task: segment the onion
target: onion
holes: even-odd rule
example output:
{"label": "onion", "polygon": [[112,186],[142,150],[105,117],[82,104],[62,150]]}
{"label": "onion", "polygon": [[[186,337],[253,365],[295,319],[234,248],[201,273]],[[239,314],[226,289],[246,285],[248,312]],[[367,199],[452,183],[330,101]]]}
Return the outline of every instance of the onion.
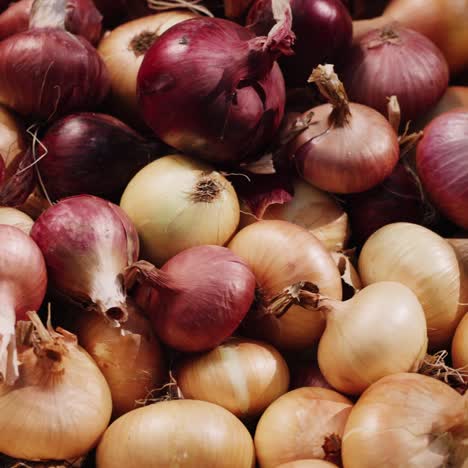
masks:
{"label": "onion", "polygon": [[381,184],[366,192],[350,195],[347,199],[347,211],[349,215],[354,240],[361,246],[375,231],[386,225],[397,222],[411,222],[417,224],[422,224],[424,217],[424,204],[420,186],[416,176],[404,162],[399,162],[388,178]]}
{"label": "onion", "polygon": [[31,232],[32,238],[36,241],[43,253],[47,265],[51,287],[58,293],[65,296],[89,310],[98,312],[103,315],[116,326],[127,319],[126,293],[124,289],[122,276],[124,269],[137,260],[139,249],[138,237],[135,229],[128,218],[119,207],[99,198],[87,195],[65,198],[46,210],[36,221]]}
{"label": "onion", "polygon": [[21,156],[26,149],[26,145],[24,131],[20,122],[15,116],[4,107],[0,105],[0,154],[7,168],[14,163],[16,158]]}
{"label": "onion", "polygon": [[357,39],[368,31],[385,25],[392,21],[398,21],[404,26],[425,35],[435,43],[444,54],[449,64],[452,73],[462,70],[468,63],[468,31],[466,27],[466,17],[468,13],[468,3],[464,0],[459,1],[447,0],[392,0],[385,10],[383,16],[367,21],[359,21],[354,23],[354,34]]}
{"label": "onion", "polygon": [[269,406],[260,419],[255,434],[255,443],[257,458],[261,468],[277,467],[279,465],[289,462],[306,459],[326,459],[328,454],[323,449],[327,439],[333,436],[341,438],[349,414],[352,408],[352,402],[335,391],[322,388],[301,388],[292,391],[282,396]]}
{"label": "onion", "polygon": [[299,460],[279,465],[277,468],[330,468],[337,467],[337,465],[326,461],[320,460]]}
{"label": "onion", "polygon": [[269,345],[249,340],[234,338],[222,344],[213,350],[205,354],[185,358],[178,366],[175,374],[178,386],[184,398],[201,400],[215,403],[225,408],[238,417],[248,418],[260,415],[274,401],[288,390],[289,380],[289,371],[286,363],[279,352]]}
{"label": "onion", "polygon": [[34,222],[31,217],[21,211],[13,208],[5,207],[0,207],[0,225],[8,225],[16,227],[21,230],[26,234],[29,234],[32,228]]}
{"label": "onion", "polygon": [[249,7],[253,2],[255,0],[224,0],[224,8],[225,14],[227,18],[235,19],[240,18],[247,12]]}
{"label": "onion", "polygon": [[145,295],[141,291],[135,298],[144,311],[151,316],[157,334],[163,342],[177,350],[189,352],[205,351],[216,347],[236,330],[248,311],[254,298],[255,286],[255,277],[243,261],[226,248],[217,246],[201,246],[188,249],[173,257],[159,270],[144,262],[139,262],[127,272],[127,282],[130,287],[136,279],[150,286],[149,300],[143,301]]}
{"label": "onion", "polygon": [[[427,330],[424,311],[414,293],[404,285],[396,282],[383,281],[366,287],[349,300],[342,302],[322,298],[313,306],[327,316],[327,326],[319,342],[318,355],[318,364],[326,380],[336,389],[341,392],[358,396],[372,383],[387,375],[400,372],[411,372],[419,370],[427,351]],[[312,293],[312,301],[317,301]]]}
{"label": "onion", "polygon": [[462,466],[465,458],[456,459],[458,450],[463,448],[463,440],[457,440],[457,431],[467,427],[467,413],[462,396],[445,384],[435,379],[417,374],[402,373],[383,378],[372,385],[353,408],[347,422],[343,439],[343,449],[342,453],[344,465],[348,468],[372,468],[380,466],[437,468],[443,466]]}
{"label": "onion", "polygon": [[120,25],[103,38],[99,44],[98,51],[109,71],[111,84],[111,97],[110,104],[115,112],[125,120],[134,123],[141,123],[140,109],[137,100],[136,90],[137,74],[146,52],[151,46],[164,32],[177,23],[198,16],[188,11],[177,10],[148,16]]}
{"label": "onion", "polygon": [[94,195],[113,200],[118,200],[132,177],[161,151],[161,145],[157,142],[147,141],[122,122],[113,117],[104,114],[84,113],[76,113],[57,121],[47,130],[42,140],[42,144],[38,151],[40,161],[38,166],[44,186],[50,199],[55,200],[69,196],[83,194]]}
{"label": "onion", "polygon": [[7,9],[0,14],[0,41],[16,33],[28,30],[31,7],[35,0],[21,0],[10,4]]}
{"label": "onion", "polygon": [[464,317],[458,326],[455,333],[452,344],[452,360],[454,368],[468,368],[468,313]]}
{"label": "onion", "polygon": [[288,363],[291,374],[290,386],[290,390],[305,387],[319,387],[334,390],[327,381],[321,372],[316,359],[305,361],[298,360],[295,356]]}
{"label": "onion", "polygon": [[[94,362],[78,345],[75,336],[61,329],[56,332],[49,325],[47,330],[43,325],[36,314],[30,314],[33,324],[22,323],[26,330],[18,336],[31,336],[23,341],[20,356],[20,377],[15,385],[10,387],[4,384],[0,386],[0,424],[4,429],[0,438],[0,451],[11,457],[33,460],[60,460],[80,457],[92,449],[109,423],[112,407],[109,389],[104,378]],[[36,331],[31,335],[32,324]]]}
{"label": "onion", "polygon": [[253,176],[249,175],[249,179],[242,177],[236,181],[236,190],[243,203],[240,221],[240,229],[259,220],[281,220],[290,222],[306,228],[313,234],[330,250],[339,250],[345,247],[350,233],[348,221],[348,216],[332,196],[321,191],[298,178],[285,182],[283,178],[262,175]]}
{"label": "onion", "polygon": [[97,468],[114,468],[118,466],[161,467],[178,465],[182,466],[220,468],[253,468],[255,464],[255,456],[252,438],[243,424],[234,416],[225,409],[211,403],[194,400],[176,400],[157,403],[128,413],[117,420],[107,429],[97,449]]}
{"label": "onion", "polygon": [[447,218],[464,229],[468,229],[468,109],[461,109],[445,113],[438,117],[425,129],[424,136],[418,146],[416,160],[418,173],[424,188],[435,205]]}
{"label": "onion", "polygon": [[[393,95],[397,96],[401,111],[403,121],[413,120],[431,109],[443,95],[448,86],[449,72],[447,64],[441,52],[429,39],[417,32],[393,23],[380,29],[372,31],[365,35],[353,46],[343,66],[343,80],[351,100],[371,107],[386,115],[387,109],[387,98]],[[387,67],[389,63],[393,63],[391,67]]]}
{"label": "onion", "polygon": [[0,383],[13,384],[18,376],[18,364],[15,339],[15,320],[25,320],[27,311],[38,310],[45,296],[47,281],[46,265],[40,250],[30,237],[17,228],[6,225],[0,225],[0,301],[2,305],[0,317]]}
{"label": "onion", "polygon": [[275,60],[282,53],[290,53],[294,36],[290,29],[291,23],[291,12],[288,1],[274,0],[275,16],[278,22],[267,37],[256,37],[246,29],[232,22],[217,18],[197,18],[179,23],[164,33],[146,54],[137,77],[137,91],[144,120],[163,141],[180,151],[217,163],[236,163],[249,157],[256,157],[270,141],[280,125],[284,110],[285,92],[283,77]]}
{"label": "onion", "polygon": [[[31,118],[49,118],[74,111],[95,107],[101,102],[108,92],[109,84],[107,69],[94,48],[84,39],[59,29],[44,28],[32,30],[16,34],[0,42],[0,102]],[[25,64],[18,68],[18,63]]]}
{"label": "onion", "polygon": [[257,298],[243,325],[243,332],[254,338],[266,341],[281,349],[297,350],[311,348],[321,335],[325,326],[325,319],[319,314],[315,314],[287,300],[283,300],[285,289],[302,280],[317,284],[323,294],[339,300],[342,294],[340,273],[332,258],[323,245],[308,231],[296,225],[283,221],[262,221],[244,228],[234,238],[228,246],[233,252],[243,258],[254,273],[257,283]]}
{"label": "onion", "polygon": [[0,153],[0,185],[3,181],[5,176],[5,164],[3,158]]}
{"label": "onion", "polygon": [[[311,70],[321,63],[336,63],[352,44],[352,22],[350,14],[340,0],[290,0],[293,20],[292,27],[296,37],[293,49],[295,53],[288,57],[282,57],[279,62],[288,86],[303,87],[309,77]],[[272,8],[272,0],[255,0],[249,12],[246,23],[248,28],[252,30],[258,35],[266,35],[274,23]]]}
{"label": "onion", "polygon": [[209,166],[182,155],[171,155],[153,162],[141,170],[129,183],[122,196],[120,205],[134,223],[138,231],[142,245],[142,257],[157,265],[161,265],[176,254],[188,248],[199,245],[223,245],[228,241],[237,228],[240,216],[238,199],[232,186],[220,173],[215,171]]}
{"label": "onion", "polygon": [[106,379],[112,395],[113,411],[113,416],[117,417],[136,408],[138,402],[143,401],[153,390],[162,386],[165,378],[165,364],[160,346],[151,330],[151,324],[148,319],[141,314],[137,308],[130,305],[128,309],[128,319],[120,328],[110,327],[108,322],[100,316],[93,314],[80,316],[76,324],[79,342],[94,360]]}
{"label": "onion", "polygon": [[359,260],[359,273],[364,285],[382,281],[398,281],[413,290],[423,307],[426,317],[430,349],[436,350],[444,348],[450,341],[457,325],[468,309],[468,284],[460,268],[454,251],[445,240],[433,232],[421,226],[408,223],[394,223],[380,229],[372,235],[364,245]]}
{"label": "onion", "polygon": [[288,143],[285,151],[295,162],[300,175],[308,182],[323,190],[338,193],[349,193],[365,191],[377,185],[390,175],[398,161],[399,151],[397,135],[386,119],[371,108],[348,102],[345,90],[334,71],[332,65],[318,66],[312,74],[310,80],[316,82],[321,92],[329,99],[332,104],[325,104],[314,108],[301,117],[302,121],[310,120],[306,128]]}

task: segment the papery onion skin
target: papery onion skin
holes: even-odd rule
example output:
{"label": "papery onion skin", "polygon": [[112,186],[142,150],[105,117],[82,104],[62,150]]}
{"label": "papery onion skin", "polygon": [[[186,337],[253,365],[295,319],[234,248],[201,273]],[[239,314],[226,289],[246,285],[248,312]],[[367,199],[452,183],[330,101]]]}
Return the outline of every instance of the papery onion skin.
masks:
{"label": "papery onion skin", "polygon": [[347,422],[343,438],[342,453],[344,466],[348,468],[374,468],[378,466],[398,467],[405,466],[412,467],[437,468],[449,462],[449,455],[453,447],[450,437],[443,438],[448,432],[466,424],[464,410],[463,397],[447,385],[430,377],[417,374],[401,373],[385,377],[372,385],[361,397],[351,412]]}
{"label": "papery onion skin", "polygon": [[468,365],[468,315],[467,313],[459,324],[456,330],[452,343],[452,359],[453,367],[457,369],[465,368],[466,369]]}
{"label": "papery onion skin", "polygon": [[322,447],[325,442],[325,438],[334,434],[341,438],[348,416],[352,409],[352,402],[340,394],[330,389],[308,387],[294,390],[285,394],[272,403],[263,414],[257,426],[254,438],[258,463],[263,468],[272,468],[285,463],[308,458],[319,459],[324,459],[326,455]]}
{"label": "papery onion skin", "polygon": [[99,44],[98,51],[108,69],[111,83],[111,96],[109,103],[114,113],[127,122],[143,125],[136,93],[137,75],[146,51],[152,46],[152,40],[156,41],[166,30],[179,22],[196,17],[196,14],[183,10],[177,10],[169,12],[164,12],[154,15],[146,16],[120,25],[104,37]]}
{"label": "papery onion skin", "polygon": [[238,226],[240,214],[239,203],[234,189],[223,175],[204,163],[182,155],[170,155],[153,162],[138,172],[129,183],[122,196],[120,205],[130,218],[138,231],[142,246],[142,258],[146,259],[159,267],[175,255],[188,248],[199,245],[224,245],[231,237]]}
{"label": "papery onion skin", "polygon": [[38,357],[32,347],[27,348],[20,355],[20,377],[14,386],[0,385],[0,421],[5,430],[0,439],[0,451],[12,457],[33,460],[61,460],[81,457],[94,447],[109,423],[112,407],[110,392],[105,379],[90,356],[77,345],[75,337],[67,332],[62,332],[65,339],[51,344],[49,358],[46,350]]}
{"label": "papery onion skin", "polygon": [[353,395],[359,395],[372,383],[387,375],[402,372],[417,372],[427,352],[427,330],[424,311],[416,296],[408,287],[396,282],[379,282],[366,287],[360,291],[351,299],[343,303],[333,303],[327,316],[327,326],[319,342],[318,355],[319,367],[325,378],[334,388],[343,393]]}
{"label": "papery onion skin", "polygon": [[409,223],[394,223],[379,229],[365,243],[359,258],[359,273],[364,285],[380,281],[397,281],[409,287],[417,296],[425,312],[427,323],[430,350],[441,350],[448,345],[459,322],[468,309],[468,295],[466,279],[460,268],[454,251],[445,240],[427,228]]}
{"label": "papery onion skin", "polygon": [[26,31],[29,27],[30,10],[34,0],[19,0],[21,1],[11,3],[5,11],[0,14],[0,41],[10,36],[19,32]]}
{"label": "papery onion skin", "polygon": [[88,195],[65,198],[46,210],[36,221],[30,234],[38,244],[44,255],[47,265],[51,287],[61,294],[67,296],[85,306],[118,321],[125,319],[126,297],[121,278],[124,269],[137,260],[139,251],[138,236],[133,225],[123,211],[117,206],[100,198]]}
{"label": "papery onion skin", "polygon": [[42,145],[37,147],[38,166],[43,184],[49,197],[53,201],[70,196],[85,194],[97,196],[114,201],[119,200],[127,184],[137,172],[162,152],[163,145],[156,141],[152,142],[145,139],[121,121],[109,115],[93,113],[75,113],[58,120],[49,128],[41,139]]}
{"label": "papery onion skin", "polygon": [[299,173],[307,182],[323,190],[336,193],[354,193],[368,190],[382,182],[390,175],[398,161],[399,151],[397,136],[386,119],[371,108],[359,104],[349,103],[351,115],[349,122],[340,127],[329,123],[329,117],[332,111],[332,105],[326,104],[311,109],[313,116],[311,125],[291,142],[287,150],[295,162]]}
{"label": "papery onion skin", "polygon": [[299,460],[279,465],[277,468],[333,468],[338,466],[326,461],[320,460]]}
{"label": "papery onion skin", "polygon": [[387,116],[387,98],[394,95],[398,98],[403,122],[415,119],[431,109],[443,95],[448,86],[449,74],[448,66],[444,57],[438,48],[427,38],[418,32],[402,27],[397,24],[391,24],[380,29],[372,31],[361,38],[358,43],[353,46],[342,66],[343,70],[342,77],[351,101],[357,102],[373,108]]}
{"label": "papery onion skin", "polygon": [[425,129],[423,138],[418,145],[416,158],[417,170],[424,188],[435,205],[448,219],[464,229],[468,229],[468,109],[460,109],[445,113],[433,120],[429,126]]}
{"label": "papery onion skin", "polygon": [[255,456],[252,438],[243,424],[225,409],[211,403],[194,400],[175,400],[153,404],[130,412],[115,421],[105,433],[97,449],[97,468],[114,468],[121,465],[130,468],[146,466],[161,467],[172,466],[176,463],[184,466],[222,468],[253,468],[255,464]]}
{"label": "papery onion skin", "polygon": [[[33,118],[49,119],[73,111],[90,109],[97,106],[105,97],[109,89],[109,79],[107,69],[96,51],[87,40],[59,29],[43,28],[19,33],[0,42],[0,102],[21,114]],[[19,71],[18,63],[26,64]]]}
{"label": "papery onion skin", "polygon": [[[14,208],[4,207],[0,207],[0,224],[4,224],[13,226],[18,228],[24,232],[24,233],[29,235],[30,232],[34,223],[31,217],[19,210]],[[1,182],[1,176],[0,179]]]}
{"label": "papery onion skin", "polygon": [[[352,37],[352,22],[351,17],[345,7],[340,0],[291,0],[291,6],[293,19],[292,28],[296,35],[296,39],[293,49],[296,54],[279,59],[279,63],[288,87],[303,87],[306,83],[312,69],[321,63],[336,63],[351,45]],[[258,35],[267,35],[274,23],[271,5],[271,0],[256,0],[249,11],[246,22],[247,27],[252,30]]]}
{"label": "papery onion skin", "polygon": [[288,390],[289,380],[289,371],[286,363],[279,352],[268,344],[237,338],[232,338],[206,354],[187,358],[177,365],[175,376],[179,388],[185,398],[208,401],[222,406],[240,418],[249,418],[259,415],[274,401]]}
{"label": "papery onion skin", "polygon": [[230,336],[241,323],[253,302],[255,290],[255,277],[246,263],[236,255],[224,247],[205,245],[187,249],[173,257],[162,267],[159,286],[151,289],[149,301],[139,302],[144,296],[141,292],[135,297],[142,308],[152,319],[155,331],[161,340],[174,349],[185,352],[199,352],[213,349]]}
{"label": "papery onion skin", "polygon": [[142,114],[146,123],[164,142],[182,152],[219,164],[234,164],[250,157],[256,157],[270,141],[279,127],[284,113],[285,91],[283,77],[279,67],[274,61],[279,53],[270,49],[272,45],[281,49],[281,43],[272,42],[269,46],[259,45],[263,42],[245,28],[229,21],[217,18],[198,18],[179,23],[166,32],[151,48],[145,56],[137,77],[137,91]]}
{"label": "papery onion skin", "polygon": [[323,295],[341,300],[342,295],[341,278],[337,267],[330,254],[315,236],[303,228],[285,221],[271,221],[255,223],[243,229],[233,238],[228,247],[246,261],[256,277],[259,299],[247,316],[241,332],[250,337],[268,342],[280,349],[298,350],[311,348],[324,331],[325,319],[321,314],[314,314],[299,305],[292,305],[286,313],[279,318],[271,313],[264,313],[263,306],[265,301],[281,292],[286,288],[300,281],[308,281],[317,285]]}

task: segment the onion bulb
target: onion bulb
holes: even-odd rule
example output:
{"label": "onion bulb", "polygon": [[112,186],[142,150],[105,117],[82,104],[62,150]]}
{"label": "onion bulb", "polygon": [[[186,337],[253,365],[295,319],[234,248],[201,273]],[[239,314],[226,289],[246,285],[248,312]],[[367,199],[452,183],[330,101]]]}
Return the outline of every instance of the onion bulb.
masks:
{"label": "onion bulb", "polygon": [[29,234],[31,230],[34,223],[30,216],[14,208],[4,207],[0,207],[0,224],[4,224],[16,227],[23,231],[24,233]]}
{"label": "onion bulb", "polygon": [[[62,329],[54,331],[49,324],[47,329],[43,326],[36,314],[30,314],[32,323],[19,322],[18,336],[23,338],[20,348],[20,379],[12,386],[0,385],[0,425],[4,429],[0,437],[0,452],[12,457],[33,460],[60,460],[77,458],[85,454],[95,446],[108,425],[112,409],[111,395],[105,379],[90,356],[79,347],[75,336]],[[30,331],[34,325],[34,332]]]}
{"label": "onion bulb", "polygon": [[165,376],[165,363],[160,346],[152,331],[151,323],[135,306],[129,305],[127,319],[120,328],[113,327],[102,317],[96,314],[80,315],[76,323],[77,333],[80,345],[91,355],[106,379],[112,395],[113,411],[113,416],[117,417],[136,408],[139,401],[143,401],[154,389],[163,387]]}
{"label": "onion bulb", "polygon": [[257,458],[261,468],[273,468],[285,463],[306,459],[326,459],[327,455],[323,448],[328,438],[334,436],[341,439],[348,416],[352,408],[352,402],[338,393],[329,389],[309,387],[310,388],[300,388],[287,393],[279,398],[269,406],[260,419],[255,434],[255,443]]}
{"label": "onion bulb", "polygon": [[238,338],[234,338],[227,341],[208,353],[202,355],[185,358],[177,367],[175,375],[178,386],[184,398],[194,399],[212,402],[225,408],[238,417],[247,418],[259,415],[275,400],[283,394],[287,392],[289,383],[289,371],[286,363],[280,353],[268,344]]}
{"label": "onion bulb", "polygon": [[163,33],[177,23],[198,16],[190,11],[176,10],[147,16],[122,24],[103,37],[98,47],[98,51],[109,71],[111,86],[111,95],[110,104],[114,112],[128,122],[141,124],[141,118],[138,105],[136,91],[137,75],[145,54],[150,47]]}
{"label": "onion bulb", "polygon": [[459,324],[454,335],[452,343],[452,359],[453,367],[457,369],[463,368],[468,370],[468,315],[467,313]]}
{"label": "onion bulb", "polygon": [[318,355],[318,364],[326,380],[338,391],[348,394],[359,395],[372,383],[387,375],[400,372],[414,372],[419,370],[427,351],[427,330],[424,312],[416,296],[408,287],[396,282],[383,281],[366,287],[360,291],[352,298],[345,302],[333,301],[325,298],[319,299],[316,308],[327,316],[327,326],[319,342]]}
{"label": "onion bulb", "polygon": [[333,468],[338,466],[326,461],[320,460],[299,460],[279,465],[277,468]]}
{"label": "onion bulb", "polygon": [[153,404],[130,412],[117,419],[106,431],[98,447],[96,461],[97,468],[135,467],[147,467],[160,468],[172,466],[183,466],[189,468],[209,467],[214,468],[253,468],[255,464],[255,456],[252,438],[243,424],[234,416],[223,408],[211,403],[194,400],[175,400]]}
{"label": "onion bulb", "polygon": [[297,350],[311,348],[321,335],[325,326],[325,320],[321,315],[312,313],[301,306],[281,300],[285,289],[301,281],[307,281],[316,284],[323,295],[340,300],[342,296],[341,280],[339,271],[330,254],[315,236],[303,228],[285,221],[268,220],[255,223],[241,230],[228,245],[231,250],[245,260],[255,275],[257,283],[257,300],[244,321],[242,332],[256,339],[266,341],[281,349]]}
{"label": "onion bulb", "polygon": [[182,155],[170,155],[153,162],[139,171],[129,183],[122,196],[120,205],[134,223],[140,237],[142,248],[142,257],[159,266],[183,250],[197,245],[224,245],[236,230],[240,218],[239,204],[236,193],[226,178],[209,166]]}
{"label": "onion bulb", "polygon": [[290,222],[303,227],[308,230],[323,243],[328,250],[339,250],[344,248],[350,235],[348,216],[332,196],[317,189],[303,180],[297,178],[293,181],[291,189],[292,194],[284,203],[275,198],[277,187],[265,187],[263,194],[261,190],[261,185],[257,184],[257,178],[252,180],[252,186],[249,190],[249,182],[240,182],[245,189],[240,196],[243,202],[240,221],[240,229],[259,220],[281,220]]}
{"label": "onion bulb", "polygon": [[463,467],[466,460],[466,443],[462,441],[468,426],[467,400],[447,385],[435,379],[417,374],[401,373],[386,377],[373,384],[361,397],[352,410],[347,422],[343,438],[342,456],[345,468],[405,467],[412,468],[439,468],[443,466]]}
{"label": "onion bulb", "polygon": [[429,347],[433,350],[438,350],[447,346],[452,338],[456,327],[468,309],[468,284],[460,268],[454,251],[444,239],[428,229],[418,225],[407,223],[394,223],[379,229],[365,243],[359,259],[359,274],[364,285],[382,281],[398,281],[413,290],[423,307],[426,316],[429,342]]}

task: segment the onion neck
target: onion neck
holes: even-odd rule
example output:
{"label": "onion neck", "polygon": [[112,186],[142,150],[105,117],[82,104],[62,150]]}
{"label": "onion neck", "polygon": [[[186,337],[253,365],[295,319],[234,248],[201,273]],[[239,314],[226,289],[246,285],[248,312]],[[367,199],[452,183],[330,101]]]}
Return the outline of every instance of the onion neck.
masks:
{"label": "onion neck", "polygon": [[68,12],[67,7],[67,0],[34,0],[31,10],[29,25],[31,29],[51,27],[66,30],[65,20]]}
{"label": "onion neck", "polygon": [[342,127],[350,122],[351,114],[348,97],[342,82],[339,79],[337,75],[334,71],[334,66],[330,64],[320,65],[313,70],[308,80],[309,83],[315,83],[321,93],[329,102],[334,107],[329,117],[329,122],[330,126],[338,127]]}
{"label": "onion neck", "polygon": [[159,291],[173,292],[177,292],[180,288],[175,279],[169,274],[157,268],[149,262],[141,260],[126,268],[124,272],[124,283],[127,291],[131,290],[137,283],[154,288]]}

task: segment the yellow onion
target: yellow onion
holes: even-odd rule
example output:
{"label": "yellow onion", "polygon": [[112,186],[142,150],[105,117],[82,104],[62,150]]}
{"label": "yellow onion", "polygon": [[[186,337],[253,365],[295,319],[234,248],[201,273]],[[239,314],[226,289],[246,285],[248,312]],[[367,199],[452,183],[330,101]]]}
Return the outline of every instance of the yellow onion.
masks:
{"label": "yellow onion", "polygon": [[49,324],[48,329],[43,326],[36,314],[29,313],[35,330],[31,331],[32,323],[20,322],[17,334],[21,344],[19,348],[20,376],[14,385],[0,384],[0,452],[12,457],[30,460],[62,460],[80,457],[92,449],[96,444],[109,423],[112,407],[110,391],[104,377],[90,356],[78,346],[76,336],[59,328],[56,333]]}
{"label": "yellow onion", "polygon": [[323,447],[329,437],[335,436],[339,439],[343,433],[347,418],[352,408],[352,402],[333,390],[315,387],[304,387],[289,392],[282,396],[269,406],[260,419],[255,434],[255,444],[258,462],[261,468],[272,468],[282,464],[298,460],[311,459],[324,459],[327,455]]}
{"label": "yellow onion", "polygon": [[126,121],[141,123],[136,92],[136,82],[137,74],[146,52],[159,37],[167,30],[179,22],[196,17],[197,15],[187,10],[176,10],[143,17],[123,24],[104,36],[97,49],[109,71],[112,96],[110,102],[117,115],[121,116]]}
{"label": "yellow onion", "polygon": [[233,338],[207,353],[201,355],[186,357],[178,367],[176,374],[177,384],[184,398],[196,399],[215,403],[225,408],[238,417],[252,417],[260,414],[275,400],[283,394],[287,392],[289,384],[289,371],[285,361],[279,352],[270,345],[255,341],[237,338]]}
{"label": "yellow onion", "polygon": [[424,312],[415,294],[404,285],[396,282],[379,282],[366,287],[360,291],[352,298],[345,302],[333,301],[327,299],[319,300],[317,308],[327,315],[327,326],[320,340],[318,351],[318,364],[326,380],[339,391],[349,394],[360,394],[372,383],[387,375],[402,372],[413,372],[418,370],[424,359],[427,349],[427,330]]}
{"label": "yellow onion", "polygon": [[352,410],[347,422],[343,438],[342,455],[345,468],[437,468],[451,466],[461,468],[466,466],[468,443],[466,431],[468,427],[468,400],[447,385],[435,379],[418,374],[401,373],[386,377],[373,384],[361,397]]}
{"label": "yellow onion", "polygon": [[409,287],[416,295],[424,308],[427,323],[429,347],[434,350],[442,349],[448,345],[459,322],[468,309],[468,283],[464,277],[464,273],[460,268],[454,251],[445,240],[433,232],[421,226],[409,223],[394,223],[379,229],[365,243],[359,259],[359,273],[364,285],[382,281],[397,281]]}
{"label": "yellow onion", "polygon": [[276,468],[333,468],[338,466],[327,461],[319,460],[300,460],[282,464]]}
{"label": "yellow onion", "polygon": [[287,288],[298,282],[307,281],[316,284],[323,295],[340,300],[342,293],[340,273],[330,254],[316,237],[305,229],[289,222],[269,220],[257,222],[241,230],[228,245],[231,250],[245,260],[257,279],[257,300],[245,319],[243,332],[254,338],[266,341],[281,349],[297,350],[311,348],[320,337],[325,327],[325,319],[319,314],[312,313],[301,306],[290,303],[285,304],[281,297]]}
{"label": "yellow onion", "polygon": [[230,182],[218,172],[207,165],[182,155],[170,155],[153,162],[141,170],[129,183],[123,194],[120,205],[134,223],[140,238],[142,250],[142,257],[159,266],[178,253],[190,247],[207,244],[222,245],[228,241],[238,226],[240,214],[237,196]]}
{"label": "yellow onion", "polygon": [[173,467],[196,468],[253,468],[255,464],[255,456],[252,438],[243,424],[227,410],[211,403],[194,400],[172,400],[158,403],[134,410],[117,419],[107,430],[102,438],[97,450],[96,464],[97,468],[141,468],[145,467],[158,468]]}
{"label": "yellow onion", "polygon": [[159,343],[154,335],[150,321],[138,311],[135,306],[131,305],[128,308],[128,319],[118,327],[111,326],[108,320],[98,314],[80,314],[77,323],[77,334],[81,345],[92,357],[105,377],[111,391],[113,406],[113,416],[119,416],[136,408],[138,401],[143,401],[153,390],[162,386],[165,378],[165,363]]}
{"label": "yellow onion", "polygon": [[466,314],[458,326],[455,333],[452,343],[452,358],[453,366],[458,369],[463,368],[468,370],[468,314]]}
{"label": "yellow onion", "polygon": [[31,217],[19,210],[14,208],[4,207],[0,207],[0,224],[5,224],[13,226],[18,228],[27,234],[29,234],[34,223]]}
{"label": "yellow onion", "polygon": [[[281,204],[273,203],[268,205],[260,218],[264,220],[281,220],[290,222],[306,228],[320,240],[328,249],[333,251],[342,249],[346,246],[350,233],[348,218],[347,214],[330,194],[319,190],[301,179],[297,178],[293,184],[294,194],[291,200]],[[240,223],[241,228],[258,221],[258,220],[245,203],[242,207]]]}

